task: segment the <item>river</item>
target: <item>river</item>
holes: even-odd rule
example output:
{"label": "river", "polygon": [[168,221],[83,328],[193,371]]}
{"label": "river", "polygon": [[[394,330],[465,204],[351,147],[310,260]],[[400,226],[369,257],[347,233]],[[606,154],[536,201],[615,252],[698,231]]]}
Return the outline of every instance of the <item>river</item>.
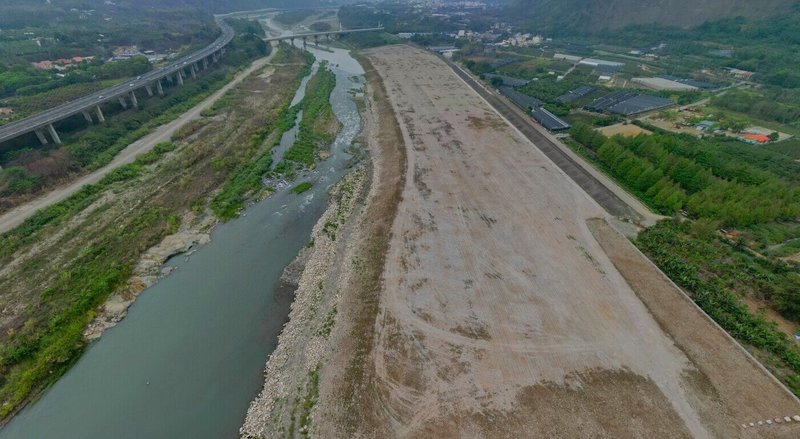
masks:
{"label": "river", "polygon": [[[289,313],[291,292],[281,287],[279,279],[284,268],[308,242],[312,228],[326,207],[328,188],[343,176],[353,158],[346,152],[361,128],[361,120],[350,93],[361,89],[362,67],[343,49],[323,50],[307,47],[319,60],[327,60],[338,81],[331,97],[333,111],[343,125],[331,149],[332,154],[312,172],[302,175],[264,200],[249,207],[242,216],[214,229],[211,242],[197,250],[191,257],[179,256],[166,263],[178,268],[139,296],[123,321],[90,346],[78,362],[37,401],[20,412],[0,432],[0,439],[200,438],[236,438],[250,401],[257,395],[263,383],[263,368]],[[293,195],[288,188],[303,181],[311,181],[315,186],[301,195]],[[294,139],[296,128],[286,133],[275,153],[278,157]],[[303,87],[299,89],[294,101],[302,99]]]}

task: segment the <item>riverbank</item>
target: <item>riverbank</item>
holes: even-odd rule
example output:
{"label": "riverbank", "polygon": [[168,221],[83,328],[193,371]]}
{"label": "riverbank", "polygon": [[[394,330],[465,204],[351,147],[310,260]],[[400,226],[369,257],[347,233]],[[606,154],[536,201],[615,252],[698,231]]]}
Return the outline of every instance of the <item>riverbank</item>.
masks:
{"label": "riverbank", "polygon": [[[154,272],[167,257],[184,249],[192,242],[201,243],[215,220],[208,202],[240,164],[249,161],[262,148],[271,147],[282,132],[271,128],[291,100],[308,63],[299,51],[292,51],[288,63],[271,67],[269,73],[261,66],[234,88],[224,108],[191,124],[191,129],[176,133],[176,142],[158,144],[153,150],[114,170],[93,186],[84,187],[67,199],[38,213],[13,230],[0,236],[0,373],[6,378],[0,385],[0,417],[6,418],[65,372],[82,353],[86,345],[84,335],[93,337],[120,319],[133,298],[160,274]],[[103,303],[100,319],[86,331]],[[260,144],[253,145],[253,138],[260,138]]]}
{"label": "riverbank", "polygon": [[[359,106],[364,124],[359,142],[367,145],[369,160],[340,184],[360,188],[351,203],[332,201],[325,216],[317,224],[313,244],[297,261],[298,265],[306,263],[300,276],[290,319],[280,338],[278,347],[267,363],[262,393],[251,405],[240,434],[247,438],[302,435],[325,437],[347,437],[357,430],[366,417],[360,392],[373,372],[364,360],[371,350],[385,255],[388,248],[389,234],[399,201],[405,173],[405,151],[401,133],[380,78],[366,58],[353,55],[365,69],[366,83],[364,98]],[[325,226],[333,214],[340,226]],[[357,186],[351,179],[362,180]]]}
{"label": "riverbank", "polygon": [[278,434],[293,438],[296,433],[305,434],[311,430],[311,413],[319,394],[319,370],[330,356],[332,345],[329,338],[339,318],[338,312],[343,289],[352,275],[352,265],[345,262],[352,255],[356,231],[354,227],[361,217],[363,204],[369,184],[366,166],[361,164],[344,177],[331,191],[327,209],[314,227],[309,244],[285,271],[282,280],[285,285],[296,286],[288,322],[279,336],[278,346],[267,361],[264,386],[256,400],[251,403],[241,434],[250,439]]}

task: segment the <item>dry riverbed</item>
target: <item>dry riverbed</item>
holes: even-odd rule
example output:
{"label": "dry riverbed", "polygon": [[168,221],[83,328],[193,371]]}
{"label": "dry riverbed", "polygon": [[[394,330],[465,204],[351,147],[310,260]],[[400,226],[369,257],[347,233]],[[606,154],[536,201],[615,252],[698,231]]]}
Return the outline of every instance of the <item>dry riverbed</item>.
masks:
{"label": "dry riverbed", "polygon": [[[376,168],[364,218],[370,218],[376,204],[394,221],[391,230],[382,230],[383,242],[370,221],[361,221],[357,229],[355,281],[339,292],[337,319],[321,362],[301,360],[289,386],[285,401],[298,401],[298,411],[271,410],[255,424],[262,429],[243,429],[244,435],[274,437],[293,432],[328,437],[796,437],[800,428],[800,403],[705,316],[622,236],[606,225],[607,214],[540,151],[510,126],[434,55],[405,45],[369,50],[367,117],[378,114],[369,145]],[[379,118],[390,104],[397,122]],[[403,170],[405,178],[390,175],[386,167]],[[325,319],[318,315],[306,332]],[[306,350],[302,336],[295,349]]]}
{"label": "dry riverbed", "polygon": [[[370,160],[343,180],[334,191],[329,208],[314,230],[312,245],[286,270],[287,276],[299,279],[290,319],[280,338],[278,347],[267,363],[264,388],[250,408],[241,433],[247,438],[307,435],[318,437],[349,437],[362,417],[360,392],[370,373],[361,367],[371,347],[384,259],[388,246],[389,232],[399,202],[405,166],[405,154],[400,131],[379,78],[366,59],[359,59],[366,71],[367,85],[362,113],[363,125],[360,142],[368,145]],[[331,218],[337,218],[335,240],[325,229]],[[344,187],[352,187],[354,198],[341,196]]]}

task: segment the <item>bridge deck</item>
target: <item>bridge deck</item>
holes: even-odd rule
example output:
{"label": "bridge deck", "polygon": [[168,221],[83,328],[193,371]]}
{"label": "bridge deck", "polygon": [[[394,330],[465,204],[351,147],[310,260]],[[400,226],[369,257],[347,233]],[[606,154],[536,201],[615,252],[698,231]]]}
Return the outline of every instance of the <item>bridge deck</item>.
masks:
{"label": "bridge deck", "polygon": [[264,41],[270,42],[275,41],[281,41],[296,38],[303,38],[333,35],[353,33],[375,31],[382,31],[384,28],[381,26],[378,27],[340,30],[302,33],[275,37],[264,38]]}

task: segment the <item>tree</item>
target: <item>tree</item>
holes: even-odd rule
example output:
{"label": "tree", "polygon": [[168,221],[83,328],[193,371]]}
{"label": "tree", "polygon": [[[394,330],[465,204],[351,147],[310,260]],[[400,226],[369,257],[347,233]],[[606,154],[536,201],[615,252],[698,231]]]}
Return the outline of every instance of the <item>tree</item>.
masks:
{"label": "tree", "polygon": [[768,135],[771,142],[775,142],[775,141],[779,140],[779,136],[778,132],[773,132]]}

